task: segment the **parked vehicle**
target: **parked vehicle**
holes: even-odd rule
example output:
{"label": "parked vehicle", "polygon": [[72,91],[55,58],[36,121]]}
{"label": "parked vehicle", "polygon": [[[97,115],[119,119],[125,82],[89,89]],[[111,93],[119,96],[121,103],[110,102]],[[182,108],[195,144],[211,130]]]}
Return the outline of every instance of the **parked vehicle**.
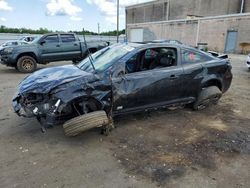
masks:
{"label": "parked vehicle", "polygon": [[[71,33],[50,33],[37,38],[27,45],[22,45],[7,47],[3,48],[0,52],[1,59],[1,63],[10,66],[15,67],[19,71],[24,73],[28,73],[32,72],[36,70],[37,64],[46,64],[54,61],[71,60],[77,62],[83,59],[87,56],[88,52],[84,42],[80,42],[79,38],[75,34]],[[87,45],[90,52],[94,52],[107,46],[108,46],[108,42],[98,42],[92,41],[94,42],[88,42]]]}
{"label": "parked vehicle", "polygon": [[72,65],[62,66],[40,70],[32,74],[23,80],[20,84],[17,92],[13,99],[13,106],[15,111],[19,116],[30,117],[36,117],[42,126],[52,125],[64,123],[63,125],[66,135],[75,136],[83,131],[94,127],[103,126],[104,130],[107,132],[111,126],[110,122],[113,116],[142,111],[190,104],[196,110],[201,110],[212,104],[217,104],[221,96],[229,89],[232,79],[231,67],[230,62],[226,59],[220,59],[209,54],[187,46],[167,43],[143,44],[125,43],[123,44],[118,44],[107,47],[93,54],[92,58],[87,58],[76,65]]}
{"label": "parked vehicle", "polygon": [[250,72],[250,53],[247,58],[247,66]]}
{"label": "parked vehicle", "polygon": [[36,40],[34,39],[38,37],[35,36],[24,36],[20,38],[19,41],[30,42],[32,42],[34,40]]}
{"label": "parked vehicle", "polygon": [[6,47],[15,46],[20,45],[24,45],[29,44],[27,42],[19,41],[7,41],[9,42],[2,43],[0,46],[0,50]]}

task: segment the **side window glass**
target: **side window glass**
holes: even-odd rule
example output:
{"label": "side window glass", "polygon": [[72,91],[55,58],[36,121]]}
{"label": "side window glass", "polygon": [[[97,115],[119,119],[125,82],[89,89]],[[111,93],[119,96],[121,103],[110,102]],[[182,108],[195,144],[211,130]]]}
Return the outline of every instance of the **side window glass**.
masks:
{"label": "side window glass", "polygon": [[156,69],[164,68],[169,67],[176,66],[177,64],[177,50],[176,48],[164,47],[162,48],[156,48],[155,51],[156,51],[155,55],[152,55],[149,62],[146,58],[145,58],[142,63],[143,63],[143,67],[144,67],[149,70]]}
{"label": "side window glass", "polygon": [[135,55],[129,59],[126,63],[126,73],[130,73],[137,72],[146,71],[154,69],[158,69],[163,68],[175,66],[177,65],[177,48],[164,47],[162,48],[156,48],[152,49],[152,48],[144,50]]}
{"label": "side window glass", "polygon": [[44,38],[45,43],[59,43],[59,40],[58,35],[50,35]]}
{"label": "side window glass", "polygon": [[126,74],[132,73],[135,72],[139,72],[137,71],[138,65],[137,67],[138,63],[137,65],[138,61],[137,63],[138,57],[137,59],[138,55],[139,54],[136,54],[130,58],[126,63]]}
{"label": "side window glass", "polygon": [[147,49],[145,52],[145,59],[151,59],[156,57],[158,53],[156,50],[152,49]]}
{"label": "side window glass", "polygon": [[199,53],[189,50],[182,50],[182,64],[189,64],[200,63],[212,60],[210,57],[203,54]]}
{"label": "side window glass", "polygon": [[61,35],[61,39],[63,43],[75,42],[76,40],[74,35],[72,34],[61,34],[60,37]]}

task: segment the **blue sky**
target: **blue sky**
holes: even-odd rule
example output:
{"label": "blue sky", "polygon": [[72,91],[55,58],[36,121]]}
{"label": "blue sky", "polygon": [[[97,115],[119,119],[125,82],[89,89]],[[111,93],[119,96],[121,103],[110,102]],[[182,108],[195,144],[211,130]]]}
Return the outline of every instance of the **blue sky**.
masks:
{"label": "blue sky", "polygon": [[[16,28],[24,27],[28,28],[37,29],[41,27],[45,27],[52,30],[60,30],[64,31],[75,30],[82,30],[83,26],[87,30],[97,32],[97,23],[100,23],[100,28],[101,32],[105,31],[114,30],[116,29],[116,0],[0,0],[0,25],[4,25],[8,27],[18,27]],[[120,23],[121,21],[120,29],[125,29],[125,12],[124,7],[128,5],[149,1],[151,0],[120,0]]]}

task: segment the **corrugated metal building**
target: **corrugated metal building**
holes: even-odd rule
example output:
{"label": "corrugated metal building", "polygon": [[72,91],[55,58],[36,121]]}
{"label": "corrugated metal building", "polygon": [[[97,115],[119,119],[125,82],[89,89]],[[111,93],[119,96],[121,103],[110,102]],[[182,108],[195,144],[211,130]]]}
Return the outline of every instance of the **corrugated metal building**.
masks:
{"label": "corrugated metal building", "polygon": [[148,41],[158,39],[174,39],[182,41],[184,43],[195,46],[199,43],[207,43],[210,50],[242,53],[246,53],[250,51],[250,0],[158,0],[156,1],[134,5],[126,7],[126,28],[129,41],[136,42]]}

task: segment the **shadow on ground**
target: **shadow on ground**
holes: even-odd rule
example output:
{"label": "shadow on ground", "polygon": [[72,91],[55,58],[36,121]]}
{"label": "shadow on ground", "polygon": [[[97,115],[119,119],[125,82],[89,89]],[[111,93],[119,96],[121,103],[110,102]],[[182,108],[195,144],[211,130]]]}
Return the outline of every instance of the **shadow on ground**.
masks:
{"label": "shadow on ground", "polygon": [[120,127],[112,133],[111,140],[114,144],[113,151],[115,156],[123,166],[129,174],[137,175],[148,178],[160,185],[164,185],[172,178],[178,178],[184,175],[187,169],[197,170],[197,168],[205,168],[211,170],[216,170],[216,158],[221,156],[226,157],[234,157],[239,154],[250,154],[250,132],[248,127],[250,119],[240,117],[231,110],[231,106],[216,106],[201,112],[194,112],[189,109],[185,109],[170,111],[153,112],[149,115],[139,114],[116,120],[116,124]]}

